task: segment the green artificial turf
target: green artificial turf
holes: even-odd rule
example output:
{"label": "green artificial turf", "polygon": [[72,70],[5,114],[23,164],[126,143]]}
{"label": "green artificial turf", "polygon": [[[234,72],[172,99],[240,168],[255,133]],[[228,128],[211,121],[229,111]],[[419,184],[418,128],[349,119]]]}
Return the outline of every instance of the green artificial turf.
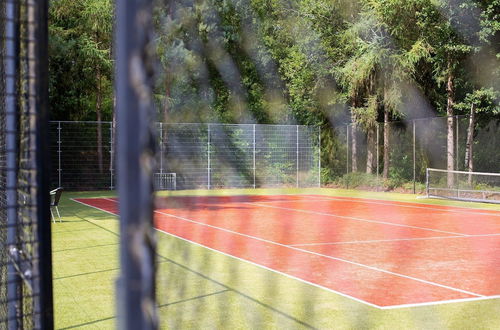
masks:
{"label": "green artificial turf", "polygon": [[[500,323],[500,299],[386,310],[377,309],[323,289],[315,287],[251,264],[162,233],[157,231],[158,250],[157,297],[160,325],[164,329],[299,329],[303,328],[356,329],[433,329],[437,328],[470,329],[495,329]],[[64,221],[52,225],[55,322],[57,329],[70,328],[105,329],[116,328],[115,282],[119,272],[118,250],[119,230],[117,217],[72,201],[69,198],[115,196],[110,192],[71,193],[65,192],[59,208]],[[188,191],[161,194],[166,195],[198,195],[283,194],[296,193],[362,197],[495,209],[500,209],[496,205],[464,203],[436,200],[422,200],[410,195],[326,189],[295,189],[277,190],[242,190]]]}

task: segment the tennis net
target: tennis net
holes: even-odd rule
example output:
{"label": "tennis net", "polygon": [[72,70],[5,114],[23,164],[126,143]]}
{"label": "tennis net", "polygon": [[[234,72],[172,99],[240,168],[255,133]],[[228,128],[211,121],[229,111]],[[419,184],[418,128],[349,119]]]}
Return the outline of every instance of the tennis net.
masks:
{"label": "tennis net", "polygon": [[426,191],[428,197],[439,198],[453,199],[466,201],[479,202],[500,203],[500,173],[471,172],[463,171],[455,171],[427,168],[426,173]]}

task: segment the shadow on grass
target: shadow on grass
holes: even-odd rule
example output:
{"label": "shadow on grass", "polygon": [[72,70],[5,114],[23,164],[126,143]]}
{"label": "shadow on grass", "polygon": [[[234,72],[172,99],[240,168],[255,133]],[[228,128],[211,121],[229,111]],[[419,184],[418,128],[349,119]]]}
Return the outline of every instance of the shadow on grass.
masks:
{"label": "shadow on grass", "polygon": [[[223,287],[225,289],[220,291],[191,298],[184,299],[177,302],[167,303],[158,307],[164,307],[178,303],[195,300],[230,291],[265,308],[309,329],[315,329],[315,327],[280,310],[274,307],[252,297],[240,291],[230,287],[212,278],[166,257],[157,253],[157,256],[165,262],[169,262],[171,264],[211,282]],[[76,213],[75,216],[101,229],[114,235],[119,236],[119,234],[96,223],[83,218]],[[89,325],[108,320],[114,319],[116,317],[111,317],[85,323],[78,325],[65,328],[63,329],[69,329],[82,326]],[[103,216],[101,211],[91,213],[101,213],[99,218],[108,218],[104,220],[109,220],[109,217]],[[73,277],[79,275],[71,275]],[[160,264],[162,261],[158,261]]]}

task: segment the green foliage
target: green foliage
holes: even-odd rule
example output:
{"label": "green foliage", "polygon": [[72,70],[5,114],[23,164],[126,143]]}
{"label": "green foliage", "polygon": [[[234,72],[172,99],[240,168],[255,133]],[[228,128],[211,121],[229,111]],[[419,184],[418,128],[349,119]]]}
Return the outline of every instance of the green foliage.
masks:
{"label": "green foliage", "polygon": [[110,0],[61,0],[51,2],[49,10],[49,68],[50,72],[49,87],[52,119],[69,120],[95,120],[98,97],[102,99],[102,108],[105,119],[110,120],[112,115],[113,101],[113,89],[112,85],[113,65],[111,54],[113,15],[113,6]]}

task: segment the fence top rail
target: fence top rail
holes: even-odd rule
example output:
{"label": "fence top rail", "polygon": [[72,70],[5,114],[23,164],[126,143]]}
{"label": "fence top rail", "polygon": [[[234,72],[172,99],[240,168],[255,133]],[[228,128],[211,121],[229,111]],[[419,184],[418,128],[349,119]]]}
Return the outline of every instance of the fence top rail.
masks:
{"label": "fence top rail", "polygon": [[451,170],[447,170],[431,168],[427,168],[428,171],[440,172],[447,173],[465,174],[470,175],[479,175],[496,176],[500,176],[500,173],[479,172],[460,171]]}
{"label": "fence top rail", "polygon": [[[443,120],[449,118],[467,119],[471,116],[469,115],[454,115],[450,116],[441,116],[427,117],[419,118],[405,119],[405,118],[397,120],[393,120],[388,122],[390,124],[408,124],[421,121],[425,121],[436,120],[440,119]],[[332,126],[336,128],[338,127],[342,128],[346,126],[351,126],[354,124],[360,124],[358,123],[349,122],[345,121],[345,122]],[[378,121],[374,124],[379,125],[385,124],[383,123],[385,122],[380,122]],[[494,120],[496,119],[491,119]]]}
{"label": "fence top rail", "polygon": [[[252,125],[261,126],[265,126],[272,127],[270,126],[294,127],[298,126],[299,127],[320,127],[317,125],[310,125],[288,124],[267,124],[245,123],[241,123],[237,124],[231,123],[196,123],[186,122],[172,123],[156,122],[156,124],[173,125],[200,125],[223,126],[254,126]],[[82,123],[95,124],[112,124],[112,121],[78,121],[56,120],[51,120],[50,123],[63,123],[78,124]]]}

